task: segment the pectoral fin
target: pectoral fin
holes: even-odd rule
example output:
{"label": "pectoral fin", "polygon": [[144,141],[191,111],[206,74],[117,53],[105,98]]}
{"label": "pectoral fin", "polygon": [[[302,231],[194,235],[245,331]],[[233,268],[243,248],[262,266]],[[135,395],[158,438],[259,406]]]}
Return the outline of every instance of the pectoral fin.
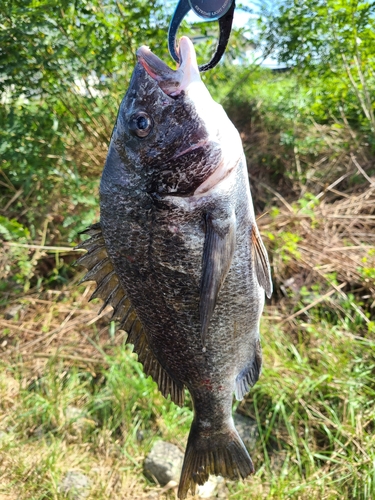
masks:
{"label": "pectoral fin", "polygon": [[205,341],[210,321],[213,314],[218,296],[229,270],[231,265],[235,246],[235,219],[234,215],[224,221],[216,221],[211,214],[206,214],[206,234],[203,254],[201,287],[200,292],[200,307],[201,335],[203,346],[205,346]]}
{"label": "pectoral fin", "polygon": [[259,231],[255,223],[252,227],[251,235],[252,243],[252,253],[255,271],[259,285],[264,289],[266,294],[269,299],[272,293],[272,284],[270,267],[267,252],[265,247],[262,241],[260,236]]}

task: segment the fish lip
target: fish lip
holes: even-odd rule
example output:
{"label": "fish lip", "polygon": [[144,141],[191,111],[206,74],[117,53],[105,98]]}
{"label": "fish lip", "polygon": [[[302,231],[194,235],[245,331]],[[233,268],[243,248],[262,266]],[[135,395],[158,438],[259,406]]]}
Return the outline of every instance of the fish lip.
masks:
{"label": "fish lip", "polygon": [[175,77],[176,71],[172,69],[150,50],[148,46],[141,46],[137,51],[136,55],[138,60],[150,76],[159,83],[165,81],[171,81],[175,80],[178,85],[178,78]]}
{"label": "fish lip", "polygon": [[180,39],[178,50],[180,57],[180,66],[175,70],[171,69],[168,65],[152,52],[147,46],[143,46],[138,49],[136,54],[138,60],[150,77],[156,81],[163,92],[169,96],[174,97],[179,95],[183,92],[187,90],[190,84],[196,82],[201,81],[199,70],[197,63],[195,51],[193,44],[188,37],[185,36]]}

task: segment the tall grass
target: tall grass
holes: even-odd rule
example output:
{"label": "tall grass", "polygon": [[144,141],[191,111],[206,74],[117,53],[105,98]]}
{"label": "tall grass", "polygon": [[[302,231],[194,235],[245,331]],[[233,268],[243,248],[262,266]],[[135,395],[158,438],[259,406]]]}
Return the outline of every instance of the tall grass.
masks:
{"label": "tall grass", "polygon": [[[158,489],[143,476],[143,460],[156,439],[164,439],[184,448],[193,413],[188,402],[183,410],[162,397],[151,379],[145,377],[140,366],[128,348],[111,347],[108,332],[107,345],[101,344],[107,353],[102,364],[89,364],[96,348],[86,354],[86,368],[78,359],[64,362],[51,355],[51,359],[38,367],[21,358],[15,363],[2,361],[0,385],[1,417],[0,424],[1,492],[22,499],[60,498],[59,485],[68,470],[82,471],[91,481],[90,498],[146,498],[150,491]],[[256,419],[259,436],[252,454],[256,470],[256,475],[242,483],[226,482],[227,498],[239,499],[256,498],[338,498],[371,499],[375,494],[374,444],[375,392],[375,340],[373,335],[362,335],[361,328],[352,323],[334,325],[319,318],[323,308],[321,304],[309,310],[308,316],[288,327],[273,318],[263,321],[262,334],[264,365],[262,377],[245,400],[237,405],[236,411]],[[69,345],[69,336],[63,339],[63,345]],[[91,337],[96,338],[97,334],[92,330]]]}
{"label": "tall grass", "polygon": [[[375,313],[374,163],[366,133],[339,113],[332,117],[315,99],[320,87],[315,85],[315,94],[293,74],[276,75],[253,68],[224,68],[205,78],[214,96],[223,103],[242,135],[257,213],[268,212],[258,222],[271,257],[276,294],[266,307],[262,325],[263,375],[245,400],[234,405],[236,411],[255,419],[259,436],[252,454],[257,473],[243,482],[226,482],[225,495],[231,499],[375,499]],[[101,125],[97,120],[105,101],[74,97],[77,107],[61,129],[54,130],[54,117],[32,101],[11,112],[12,117],[3,133],[7,139],[5,163],[0,171],[0,182],[4,203],[0,218],[0,232],[4,240],[1,262],[0,306],[5,314],[0,320],[0,498],[36,500],[64,498],[61,484],[68,470],[80,471],[90,479],[89,499],[146,499],[159,492],[163,498],[174,498],[174,491],[163,492],[143,475],[143,461],[156,439],[165,439],[184,449],[193,412],[188,398],[183,409],[164,399],[142,369],[105,312],[97,318],[98,303],[87,304],[88,288],[76,287],[79,276],[71,265],[75,258],[69,250],[82,228],[98,218],[97,184],[105,154],[105,141],[116,109],[108,109]],[[48,128],[42,143],[35,138]],[[25,132],[33,126],[33,141]],[[13,156],[12,144],[18,145]]]}

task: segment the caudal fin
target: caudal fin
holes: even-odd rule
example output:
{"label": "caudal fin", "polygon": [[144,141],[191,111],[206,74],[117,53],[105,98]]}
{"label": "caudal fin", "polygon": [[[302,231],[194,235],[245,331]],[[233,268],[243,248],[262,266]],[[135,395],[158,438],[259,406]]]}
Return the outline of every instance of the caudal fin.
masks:
{"label": "caudal fin", "polygon": [[223,431],[208,436],[207,430],[203,431],[199,429],[197,424],[193,421],[189,436],[179,485],[178,496],[181,500],[185,499],[189,490],[194,494],[196,484],[202,485],[207,481],[210,474],[215,475],[219,475],[231,479],[236,479],[245,478],[249,475],[254,472],[253,463],[246,449],[233,424],[229,426]]}

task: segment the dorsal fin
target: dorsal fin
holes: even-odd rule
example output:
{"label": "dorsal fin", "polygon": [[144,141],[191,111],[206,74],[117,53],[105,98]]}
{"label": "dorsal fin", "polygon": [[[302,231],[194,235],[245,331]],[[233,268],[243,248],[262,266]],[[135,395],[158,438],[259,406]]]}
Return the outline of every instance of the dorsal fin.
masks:
{"label": "dorsal fin", "polygon": [[269,299],[271,297],[273,288],[272,285],[271,274],[267,251],[263,243],[258,229],[255,222],[252,227],[251,233],[252,247],[252,253],[255,271],[259,285],[264,289],[267,296]]}
{"label": "dorsal fin", "polygon": [[91,226],[83,232],[90,235],[89,239],[79,244],[76,248],[84,249],[88,252],[77,260],[76,264],[84,266],[88,271],[81,282],[90,281],[95,281],[97,286],[90,299],[101,298],[104,302],[100,311],[110,304],[113,308],[112,319],[117,320],[119,324],[119,328],[124,330],[128,333],[127,342],[134,345],[134,351],[138,356],[138,360],[142,365],[146,375],[150,375],[157,384],[160,391],[164,397],[170,396],[172,401],[178,405],[183,407],[184,397],[184,386],[171,378],[163,368],[150,348],[143,326],[136,313],[120,282],[112,263],[108,255],[101,229],[100,222]]}

